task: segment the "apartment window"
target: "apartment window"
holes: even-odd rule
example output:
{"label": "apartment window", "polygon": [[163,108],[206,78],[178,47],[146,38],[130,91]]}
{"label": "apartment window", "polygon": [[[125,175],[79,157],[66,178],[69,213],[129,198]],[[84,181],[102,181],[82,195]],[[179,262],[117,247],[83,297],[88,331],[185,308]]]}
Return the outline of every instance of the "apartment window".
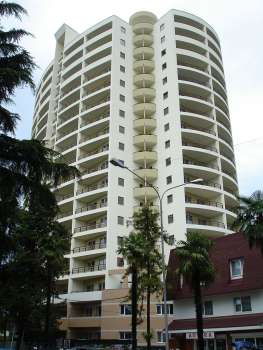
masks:
{"label": "apartment window", "polygon": [[163,114],[166,115],[169,113],[169,109],[167,106],[165,109],[164,107]]}
{"label": "apartment window", "polygon": [[157,331],[157,342],[162,343],[164,343],[166,338],[165,335],[166,334],[162,331]]}
{"label": "apartment window", "polygon": [[119,110],[119,116],[121,117],[125,117],[125,111],[121,110]]}
{"label": "apartment window", "polygon": [[124,217],[120,216],[118,216],[117,221],[119,225],[124,225]]}
{"label": "apartment window", "polygon": [[173,202],[173,195],[171,194],[167,196],[167,202],[168,204]]}
{"label": "apartment window", "polygon": [[120,186],[124,186],[124,179],[122,178],[118,178],[118,185]]}
{"label": "apartment window", "polygon": [[164,30],[165,26],[165,24],[163,22],[160,26],[160,31]]}
{"label": "apartment window", "polygon": [[126,44],[124,39],[120,39],[120,44],[123,46],[127,45]]}
{"label": "apartment window", "polygon": [[[159,315],[163,315],[164,313],[165,307],[164,309],[164,304],[157,304],[156,307],[156,313]],[[167,307],[167,314],[168,314],[172,315],[173,313],[173,304],[168,304],[166,305]]]}
{"label": "apartment window", "polygon": [[164,126],[164,131],[168,131],[169,129],[169,123],[166,123]]}
{"label": "apartment window", "polygon": [[165,36],[162,36],[161,39],[161,43],[164,43],[165,41]]}
{"label": "apartment window", "polygon": [[242,297],[238,297],[234,298],[234,304],[235,312],[245,312],[252,311],[251,304],[251,300],[250,296],[246,296]]}
{"label": "apartment window", "polygon": [[131,340],[132,338],[131,332],[127,331],[121,331],[120,334],[120,340]]}
{"label": "apartment window", "polygon": [[123,315],[131,315],[132,310],[131,305],[132,304],[124,304],[120,305],[120,314]]}
{"label": "apartment window", "polygon": [[171,176],[167,176],[166,179],[166,183],[167,185],[172,183],[172,176],[170,175]]}
{"label": "apartment window", "polygon": [[120,70],[121,72],[125,72],[125,67],[122,65],[120,65]]}
{"label": "apartment window", "polygon": [[125,102],[125,96],[121,94],[119,96],[120,101]]}
{"label": "apartment window", "polygon": [[122,26],[121,27],[121,32],[125,34],[126,32],[126,28]]}
{"label": "apartment window", "polygon": [[193,224],[193,217],[190,213],[186,213],[186,223],[189,224]]}
{"label": "apartment window", "polygon": [[168,97],[168,92],[164,92],[166,93],[163,93],[163,99],[167,99]]}
{"label": "apartment window", "polygon": [[119,149],[123,151],[124,151],[125,146],[124,143],[119,142]]}
{"label": "apartment window", "polygon": [[164,77],[162,81],[163,81],[163,85],[165,85],[166,84],[168,80],[167,77]]}
{"label": "apartment window", "polygon": [[120,257],[117,257],[117,266],[119,267],[123,267],[124,265],[124,259]]}
{"label": "apartment window", "polygon": [[166,140],[165,143],[165,148],[169,148],[170,146],[170,140]]}
{"label": "apartment window", "polygon": [[117,242],[118,246],[121,246],[123,242],[123,237],[122,236],[118,236],[117,238]]}
{"label": "apartment window", "polygon": [[171,165],[171,159],[169,156],[168,159],[167,157],[165,161],[166,165],[167,166]]}
{"label": "apartment window", "polygon": [[166,54],[166,49],[163,49],[161,52],[161,56],[167,55]]}
{"label": "apartment window", "polygon": [[236,259],[232,259],[230,262],[230,271],[231,279],[239,279],[243,277],[243,258],[240,258]]}
{"label": "apartment window", "polygon": [[124,197],[118,196],[118,204],[120,205],[124,205]]}
{"label": "apartment window", "polygon": [[168,224],[170,224],[174,222],[173,214],[169,214],[168,217]]}
{"label": "apartment window", "polygon": [[120,125],[119,128],[119,132],[123,134],[125,133],[125,127],[124,127]]}
{"label": "apartment window", "polygon": [[120,81],[120,86],[125,87],[125,81],[121,80]]}
{"label": "apartment window", "polygon": [[120,52],[120,58],[125,59],[125,53],[124,52]]}
{"label": "apartment window", "polygon": [[203,306],[203,311],[202,309],[203,315],[213,315],[213,302],[211,301],[204,301]]}
{"label": "apartment window", "polygon": [[167,63],[166,62],[162,64],[162,70],[165,70],[167,67]]}

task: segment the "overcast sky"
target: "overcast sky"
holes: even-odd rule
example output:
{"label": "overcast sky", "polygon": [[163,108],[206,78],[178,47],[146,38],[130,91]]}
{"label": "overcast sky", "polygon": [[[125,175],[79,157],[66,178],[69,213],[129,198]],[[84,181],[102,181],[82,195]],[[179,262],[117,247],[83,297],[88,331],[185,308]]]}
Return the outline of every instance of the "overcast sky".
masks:
{"label": "overcast sky", "polygon": [[[29,38],[23,41],[23,45],[28,49],[35,58],[39,68],[34,74],[37,83],[44,69],[53,58],[55,43],[54,34],[62,24],[66,23],[80,33],[107,17],[114,14],[127,21],[134,12],[142,10],[152,11],[159,17],[172,8],[186,11],[199,16],[208,22],[218,33],[221,43],[225,72],[236,157],[238,177],[241,194],[249,195],[256,189],[263,189],[263,59],[263,0],[233,0],[145,0],[142,7],[142,0],[73,0],[20,0],[16,1],[27,9],[29,16],[24,18],[22,24],[9,21],[9,25],[19,25],[34,34],[35,38]],[[20,114],[22,119],[18,126],[17,137],[22,138],[30,138],[34,97],[29,89],[18,90],[14,100],[15,104],[11,108]]]}

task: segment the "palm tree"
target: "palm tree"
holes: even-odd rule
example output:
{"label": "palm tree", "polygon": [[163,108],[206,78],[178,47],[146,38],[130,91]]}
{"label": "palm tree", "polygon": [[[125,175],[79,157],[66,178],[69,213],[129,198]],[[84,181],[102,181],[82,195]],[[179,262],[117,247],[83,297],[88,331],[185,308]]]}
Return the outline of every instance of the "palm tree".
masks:
{"label": "palm tree", "polygon": [[193,291],[194,297],[196,316],[196,321],[198,340],[198,350],[204,350],[203,327],[202,304],[202,295],[201,284],[207,284],[213,281],[215,274],[214,268],[210,260],[209,253],[210,250],[213,245],[213,242],[205,236],[198,234],[200,233],[190,232],[186,236],[186,241],[179,241],[175,250],[175,251],[179,261],[179,266],[176,272],[178,276],[182,276],[189,285]]}
{"label": "palm tree", "polygon": [[237,209],[238,215],[236,220],[233,226],[236,230],[243,232],[247,239],[251,248],[254,246],[259,246],[263,256],[263,191],[258,190],[253,192],[251,196],[247,197],[243,196],[239,197],[240,201],[240,205]]}

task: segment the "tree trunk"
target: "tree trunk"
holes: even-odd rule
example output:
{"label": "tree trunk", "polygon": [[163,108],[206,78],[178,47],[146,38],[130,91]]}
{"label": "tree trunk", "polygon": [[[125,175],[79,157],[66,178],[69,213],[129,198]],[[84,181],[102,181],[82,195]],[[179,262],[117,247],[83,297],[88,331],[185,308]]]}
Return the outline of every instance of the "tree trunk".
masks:
{"label": "tree trunk", "polygon": [[202,304],[202,296],[200,283],[200,279],[198,275],[198,273],[195,274],[194,292],[195,308],[196,313],[196,317],[197,337],[198,335],[197,344],[198,350],[204,350],[205,344],[204,345],[203,330],[203,323]]}
{"label": "tree trunk", "polygon": [[132,287],[131,291],[132,311],[132,350],[137,350],[137,284],[138,280],[137,271],[136,267],[133,267],[132,270]]}
{"label": "tree trunk", "polygon": [[48,349],[50,344],[50,309],[51,301],[52,287],[51,289],[52,277],[48,270],[47,288],[46,295],[46,306],[45,319],[44,334],[45,348]]}
{"label": "tree trunk", "polygon": [[18,350],[22,349],[21,348],[23,338],[24,330],[24,324],[21,322],[20,321],[17,327],[17,337],[15,349]]}
{"label": "tree trunk", "polygon": [[150,289],[148,286],[147,291],[147,350],[150,350],[151,348],[151,336],[150,319],[150,302],[151,296]]}

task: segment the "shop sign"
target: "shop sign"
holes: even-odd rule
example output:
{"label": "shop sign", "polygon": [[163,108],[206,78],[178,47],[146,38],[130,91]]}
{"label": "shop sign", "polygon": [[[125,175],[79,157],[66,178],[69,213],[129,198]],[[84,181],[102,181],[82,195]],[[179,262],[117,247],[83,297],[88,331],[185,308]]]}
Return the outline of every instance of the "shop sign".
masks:
{"label": "shop sign", "polygon": [[[204,331],[203,334],[204,339],[214,339],[215,337],[214,332],[208,331]],[[186,334],[186,339],[190,339],[188,340],[194,339],[194,340],[198,339],[197,332],[189,332],[187,333]]]}

